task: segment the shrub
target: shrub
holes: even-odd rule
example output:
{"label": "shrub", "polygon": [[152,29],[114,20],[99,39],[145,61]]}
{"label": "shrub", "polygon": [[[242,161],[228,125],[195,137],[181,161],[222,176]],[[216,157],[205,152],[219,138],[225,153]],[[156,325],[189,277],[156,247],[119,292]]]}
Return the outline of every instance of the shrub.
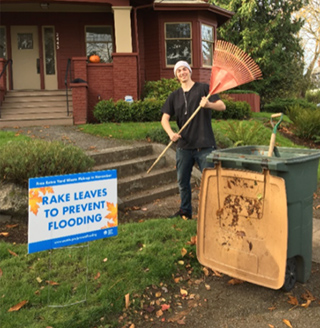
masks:
{"label": "shrub", "polygon": [[152,98],[148,98],[144,100],[135,101],[131,103],[121,100],[114,102],[113,99],[100,101],[95,107],[94,112],[94,116],[100,123],[113,122],[144,122],[159,121],[161,117],[161,109],[163,105],[165,100],[158,99]]}
{"label": "shrub", "polygon": [[244,121],[240,121],[238,122],[234,122],[228,123],[228,128],[226,131],[226,137],[232,141],[234,146],[261,145],[265,143],[265,139],[261,137],[262,132],[264,128],[259,122],[255,122],[249,129],[248,126],[248,122]]}
{"label": "shrub", "polygon": [[275,113],[283,112],[284,113],[289,107],[297,105],[301,107],[302,108],[306,108],[315,110],[317,108],[315,104],[307,101],[308,100],[303,99],[285,98],[278,98],[273,101],[273,102],[266,104],[263,106],[262,111],[266,112]]}
{"label": "shrub", "polygon": [[94,116],[100,123],[105,122],[113,122],[115,116],[116,108],[115,103],[112,98],[108,100],[103,100],[97,103],[94,108],[93,114]]}
{"label": "shrub", "polygon": [[94,164],[94,160],[86,155],[80,148],[70,145],[66,145],[60,142],[49,142],[42,140],[23,140],[19,141],[9,142],[0,149],[0,181],[7,182],[12,182],[23,186],[27,186],[29,178],[75,173],[84,172],[90,170]]}
{"label": "shrub", "polygon": [[[157,142],[162,144],[166,144],[170,143],[170,141],[169,137],[162,127],[158,127],[160,128],[153,129],[148,132],[146,138],[153,142]],[[173,132],[178,132],[178,130],[176,127],[172,127]]]}
{"label": "shrub", "polygon": [[247,102],[243,101],[239,101],[235,102],[236,101],[229,100],[226,98],[222,98],[226,106],[226,110],[224,111],[212,111],[212,118],[215,119],[246,119],[251,117],[251,110],[250,106]]}
{"label": "shrub", "polygon": [[180,84],[178,80],[174,78],[175,79],[166,79],[162,79],[157,81],[147,81],[145,84],[143,94],[143,98],[154,98],[160,100],[164,100],[168,97],[170,93],[176,90],[180,87]]}
{"label": "shrub", "polygon": [[320,135],[320,110],[314,110],[303,108],[298,105],[296,105],[288,108],[286,113],[287,115],[293,123],[294,127],[294,132],[297,136],[301,138],[312,139],[317,140]]}
{"label": "shrub", "polygon": [[306,94],[306,99],[309,103],[310,102],[317,104],[320,103],[320,90],[316,90],[318,91],[308,91]]}

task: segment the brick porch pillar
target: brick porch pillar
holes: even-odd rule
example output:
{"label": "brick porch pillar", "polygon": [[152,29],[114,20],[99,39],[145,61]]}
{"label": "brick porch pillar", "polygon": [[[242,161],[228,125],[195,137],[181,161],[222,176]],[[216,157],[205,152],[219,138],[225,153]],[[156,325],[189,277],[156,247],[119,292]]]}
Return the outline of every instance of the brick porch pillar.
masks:
{"label": "brick porch pillar", "polygon": [[[88,115],[88,84],[83,82],[79,82],[75,83],[71,83],[70,86],[72,90],[73,114],[73,122],[75,125],[82,124],[86,124]],[[87,57],[73,57],[72,59],[74,71],[74,79],[80,79],[87,82]]]}
{"label": "brick porch pillar", "polygon": [[113,85],[114,89],[114,100],[124,99],[125,95],[131,95],[135,101],[138,99],[138,86],[137,63],[137,53],[113,53],[113,73],[114,81]]}

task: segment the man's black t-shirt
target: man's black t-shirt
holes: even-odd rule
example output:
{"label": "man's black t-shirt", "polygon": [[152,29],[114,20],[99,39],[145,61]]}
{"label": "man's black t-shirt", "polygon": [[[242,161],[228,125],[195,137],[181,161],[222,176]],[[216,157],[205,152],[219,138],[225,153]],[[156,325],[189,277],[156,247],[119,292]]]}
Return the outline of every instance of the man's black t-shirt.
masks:
{"label": "man's black t-shirt", "polygon": [[[203,96],[207,97],[209,90],[209,85],[197,82],[196,82],[188,92],[184,92],[182,88],[179,89],[171,93],[162,108],[162,112],[171,116],[169,117],[175,116],[178,127],[181,129],[182,127],[190,117],[194,111],[196,111]],[[212,110],[207,108],[201,108],[199,112],[195,116],[187,126],[181,133],[181,137],[178,141],[177,147],[185,149],[207,148],[212,147],[216,148],[215,140],[211,124],[211,117]],[[209,101],[214,102],[220,99],[219,95],[216,94],[209,97]]]}

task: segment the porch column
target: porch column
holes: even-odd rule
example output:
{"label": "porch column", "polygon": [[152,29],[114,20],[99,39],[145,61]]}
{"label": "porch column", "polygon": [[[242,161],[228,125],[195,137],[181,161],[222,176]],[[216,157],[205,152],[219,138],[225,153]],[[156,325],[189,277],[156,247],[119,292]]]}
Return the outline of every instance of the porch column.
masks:
{"label": "porch column", "polygon": [[74,57],[72,58],[74,73],[74,80],[80,79],[86,81],[84,82],[78,80],[77,83],[70,83],[70,88],[72,89],[73,111],[73,120],[75,125],[79,124],[83,124],[87,123],[88,109],[88,87],[87,80],[88,76],[87,71],[87,57]]}
{"label": "porch column", "polygon": [[116,53],[132,53],[132,41],[131,18],[130,14],[132,6],[113,6],[112,8],[114,15],[115,35]]}

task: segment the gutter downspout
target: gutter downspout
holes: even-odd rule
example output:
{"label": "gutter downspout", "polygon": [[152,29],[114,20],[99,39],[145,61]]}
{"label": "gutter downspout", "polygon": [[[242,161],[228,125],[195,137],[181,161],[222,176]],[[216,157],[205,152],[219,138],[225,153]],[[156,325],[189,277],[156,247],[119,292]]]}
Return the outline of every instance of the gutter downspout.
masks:
{"label": "gutter downspout", "polygon": [[151,4],[138,6],[133,8],[134,12],[134,23],[135,33],[136,43],[137,61],[137,69],[138,73],[137,75],[138,83],[138,88],[137,92],[140,99],[141,93],[140,95],[141,89],[141,82],[140,73],[141,75],[140,68],[140,53],[139,46],[138,31],[137,14],[137,10],[142,9],[154,7],[154,3]]}

